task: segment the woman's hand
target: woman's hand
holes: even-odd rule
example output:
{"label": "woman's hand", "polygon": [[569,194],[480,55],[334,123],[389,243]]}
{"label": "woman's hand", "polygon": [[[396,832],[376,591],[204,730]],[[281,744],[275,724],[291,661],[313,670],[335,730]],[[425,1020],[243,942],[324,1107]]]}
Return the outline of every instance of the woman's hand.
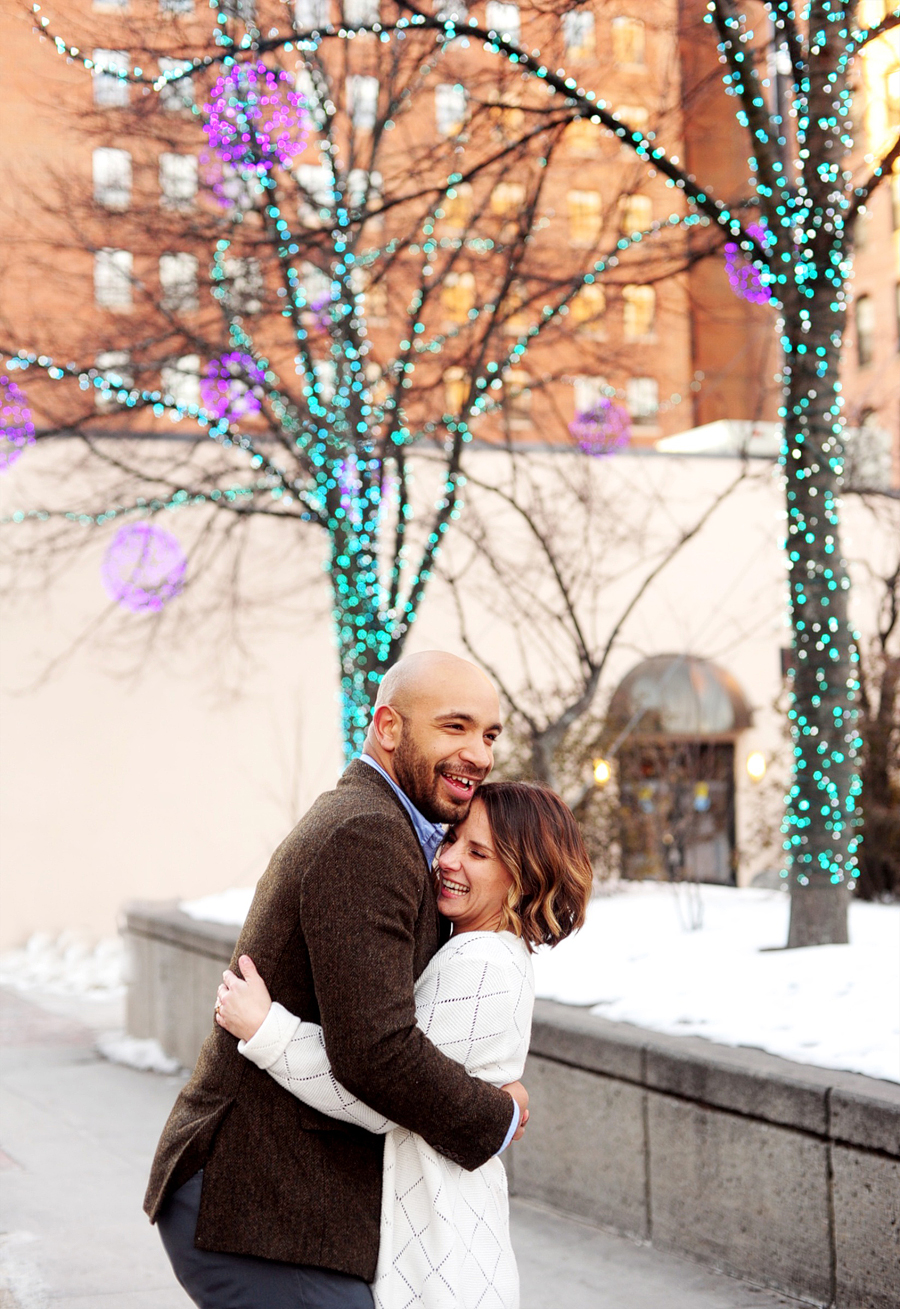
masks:
{"label": "woman's hand", "polygon": [[240,978],[229,969],[223,973],[223,981],[218,988],[215,1010],[215,1021],[231,1034],[242,1040],[248,1040],[256,1033],[266,1017],[271,1006],[271,998],[266,985],[249,956],[244,955],[238,960],[244,978]]}

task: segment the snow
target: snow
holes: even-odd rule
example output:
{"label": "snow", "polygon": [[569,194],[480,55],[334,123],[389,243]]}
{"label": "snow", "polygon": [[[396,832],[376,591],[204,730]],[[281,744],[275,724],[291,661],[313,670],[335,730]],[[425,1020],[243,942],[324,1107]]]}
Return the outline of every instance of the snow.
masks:
{"label": "snow", "polygon": [[[697,1035],[732,1046],[757,1047],[793,1060],[900,1082],[900,906],[850,902],[850,944],[785,951],[790,897],[782,891],[651,883],[619,883],[593,900],[583,931],[551,950],[539,950],[535,963],[538,996],[586,1008],[603,1017],[666,1033]],[[703,925],[689,930],[698,917]]]}
{"label": "snow", "polygon": [[56,938],[45,932],[34,933],[23,948],[0,955],[0,983],[20,991],[39,990],[51,995],[76,995],[102,998],[124,993],[125,977],[125,946],[120,937],[103,938],[92,946],[75,932],[64,931]]}
{"label": "snow", "polygon": [[179,909],[194,919],[234,926],[240,928],[243,924],[248,912],[256,887],[229,888],[222,892],[211,894],[195,900],[180,902]]}
{"label": "snow", "polygon": [[107,1060],[143,1071],[171,1074],[179,1071],[180,1067],[178,1060],[166,1055],[158,1041],[152,1038],[136,1038],[121,1031],[116,1031],[102,1034],[96,1042],[96,1049]]}

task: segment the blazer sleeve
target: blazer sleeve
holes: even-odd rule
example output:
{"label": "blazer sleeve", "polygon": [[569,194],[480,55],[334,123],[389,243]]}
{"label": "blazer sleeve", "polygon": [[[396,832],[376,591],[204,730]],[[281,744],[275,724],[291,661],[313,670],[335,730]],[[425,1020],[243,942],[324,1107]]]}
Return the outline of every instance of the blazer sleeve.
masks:
{"label": "blazer sleeve", "polygon": [[514,1114],[509,1095],[469,1075],[461,1065],[439,1051],[416,1024],[414,993],[415,928],[421,905],[425,872],[417,877],[410,869],[409,844],[401,825],[364,815],[346,820],[332,833],[303,877],[301,919],[311,965],[325,1043],[335,1077],[352,1094],[386,1118],[417,1133],[441,1153],[469,1171],[481,1166],[501,1149]]}

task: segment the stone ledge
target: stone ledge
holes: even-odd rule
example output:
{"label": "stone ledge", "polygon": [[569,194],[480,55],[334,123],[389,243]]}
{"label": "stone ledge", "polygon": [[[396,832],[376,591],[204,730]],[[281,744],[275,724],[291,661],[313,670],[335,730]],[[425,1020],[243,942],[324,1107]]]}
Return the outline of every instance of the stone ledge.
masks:
{"label": "stone ledge", "polygon": [[195,919],[179,910],[177,901],[165,902],[131,902],[123,909],[125,930],[129,934],[166,942],[193,953],[229,963],[238,937],[238,929],[232,925],[213,923]]}

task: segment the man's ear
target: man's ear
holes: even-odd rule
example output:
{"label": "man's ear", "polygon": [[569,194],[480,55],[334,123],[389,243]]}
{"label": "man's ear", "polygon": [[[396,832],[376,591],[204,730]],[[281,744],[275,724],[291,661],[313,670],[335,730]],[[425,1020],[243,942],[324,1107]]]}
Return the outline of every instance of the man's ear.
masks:
{"label": "man's ear", "polygon": [[399,744],[402,727],[402,720],[400,716],[390,705],[385,704],[376,709],[371,722],[378,745],[387,753],[392,753]]}

